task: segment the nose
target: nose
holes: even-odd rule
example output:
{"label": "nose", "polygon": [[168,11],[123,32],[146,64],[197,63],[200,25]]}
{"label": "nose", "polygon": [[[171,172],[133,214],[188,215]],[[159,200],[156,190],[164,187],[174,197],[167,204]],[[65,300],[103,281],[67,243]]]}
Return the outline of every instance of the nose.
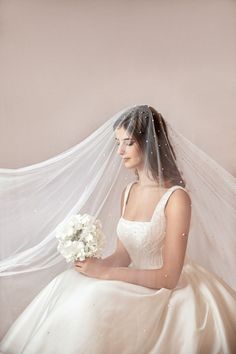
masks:
{"label": "nose", "polygon": [[117,153],[118,154],[122,156],[125,152],[125,146],[124,148],[123,144],[121,144],[118,146]]}

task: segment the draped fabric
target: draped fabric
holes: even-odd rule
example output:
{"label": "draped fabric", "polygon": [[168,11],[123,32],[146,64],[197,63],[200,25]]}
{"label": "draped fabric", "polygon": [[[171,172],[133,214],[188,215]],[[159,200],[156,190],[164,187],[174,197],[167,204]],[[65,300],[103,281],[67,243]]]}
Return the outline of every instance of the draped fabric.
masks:
{"label": "draped fabric", "polygon": [[[87,277],[73,269],[69,269],[61,273],[50,282],[38,295],[18,318],[0,344],[0,350],[4,353],[41,354],[60,353],[62,348],[68,354],[81,353],[85,354],[94,353],[99,354],[110,353],[118,354],[122,353],[133,354],[158,354],[162,353],[175,354],[216,354],[223,353],[234,354],[236,347],[236,293],[220,279],[186,257],[178,285],[173,289],[153,289],[126,282],[100,279]],[[117,225],[117,234],[129,253],[133,263],[128,266],[137,269],[160,269],[162,265],[162,247],[165,237],[165,231],[166,221],[164,211],[166,205],[170,197],[176,190],[185,188],[178,186],[173,186],[166,191],[157,204],[150,221],[132,221],[125,218],[124,211],[134,181],[129,184],[125,191],[123,211]]]}
{"label": "draped fabric", "polygon": [[[110,118],[98,129],[76,146],[46,161],[18,169],[0,169],[0,276],[1,335],[3,335],[16,318],[45,285],[49,283],[56,275],[72,266],[67,264],[57,250],[57,242],[55,235],[58,225],[65,222],[73,214],[79,212],[93,215],[101,220],[107,241],[103,257],[110,255],[115,250],[117,239],[116,227],[120,216],[120,197],[125,186],[134,179],[134,171],[126,169],[117,153],[117,148],[114,136],[114,124],[119,119],[138,106],[133,106],[124,109]],[[192,217],[187,252],[188,256],[219,276],[233,288],[236,289],[235,271],[236,267],[236,240],[235,236],[236,224],[236,179],[196,146],[183,136],[166,121],[169,139],[176,156],[176,163],[180,171],[192,201]]]}

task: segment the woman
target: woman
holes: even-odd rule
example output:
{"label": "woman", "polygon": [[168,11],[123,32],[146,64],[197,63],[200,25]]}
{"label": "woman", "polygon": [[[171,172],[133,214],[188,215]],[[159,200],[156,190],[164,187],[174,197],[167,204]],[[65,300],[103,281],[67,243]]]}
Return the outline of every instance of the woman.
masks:
{"label": "woman", "polygon": [[89,353],[100,354],[104,353],[147,354],[171,353],[186,354],[234,353],[236,349],[236,293],[218,277],[192,261],[186,255],[188,237],[191,227],[191,201],[175,159],[175,152],[169,140],[166,125],[162,116],[151,107],[144,105],[133,108],[117,119],[114,125],[115,139],[118,145],[117,152],[127,169],[134,170],[137,178],[126,186],[121,197],[121,216],[117,225],[118,242],[115,252],[108,257],[101,259],[93,258],[75,262],[74,267],[58,275],[44,288],[25,310],[9,330],[1,344],[2,353],[64,353],[68,354]]}

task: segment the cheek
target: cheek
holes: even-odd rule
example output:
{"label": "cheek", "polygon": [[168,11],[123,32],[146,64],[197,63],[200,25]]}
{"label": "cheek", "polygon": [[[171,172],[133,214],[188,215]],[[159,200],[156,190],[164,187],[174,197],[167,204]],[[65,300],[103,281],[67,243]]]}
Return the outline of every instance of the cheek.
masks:
{"label": "cheek", "polygon": [[142,155],[140,150],[139,147],[136,146],[136,148],[135,146],[132,152],[133,157],[136,159],[141,160],[141,157]]}

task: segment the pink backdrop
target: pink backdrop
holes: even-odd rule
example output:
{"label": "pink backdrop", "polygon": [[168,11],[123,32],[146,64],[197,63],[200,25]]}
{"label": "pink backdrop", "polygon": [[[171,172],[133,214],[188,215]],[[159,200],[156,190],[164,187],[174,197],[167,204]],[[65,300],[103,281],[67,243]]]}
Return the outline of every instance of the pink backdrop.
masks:
{"label": "pink backdrop", "polygon": [[236,104],[235,96],[236,86],[236,1],[207,0],[198,2],[193,0],[165,1],[131,1],[123,0],[117,1],[49,0],[45,1],[17,0],[1,0],[0,7],[1,39],[0,56],[0,168],[18,168],[44,160],[55,155],[76,144],[116,112],[130,105],[147,103],[155,107],[187,137],[199,146],[236,177],[235,155],[236,147],[235,140],[236,122],[235,118]]}

